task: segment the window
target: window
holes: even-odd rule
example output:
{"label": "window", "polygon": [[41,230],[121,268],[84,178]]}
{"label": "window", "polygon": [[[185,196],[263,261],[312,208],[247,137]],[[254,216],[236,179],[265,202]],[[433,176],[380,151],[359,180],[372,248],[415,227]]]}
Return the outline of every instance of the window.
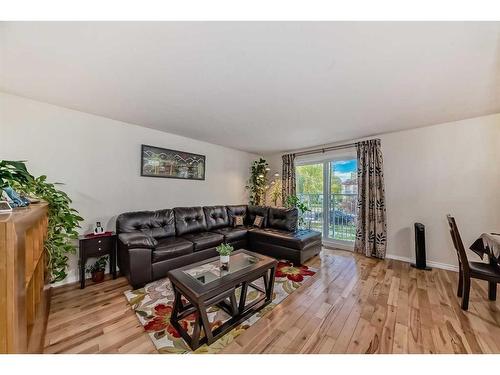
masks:
{"label": "window", "polygon": [[325,242],[331,241],[339,245],[344,244],[351,248],[355,239],[356,227],[357,174],[357,159],[351,155],[331,156],[326,160],[319,161],[297,161],[296,171],[297,195],[312,210],[304,215],[306,226],[322,232]]}
{"label": "window", "polygon": [[331,171],[330,208],[330,220],[328,230],[328,236],[334,240],[354,242],[356,230],[356,211],[357,189],[357,159],[348,159],[329,162]]}
{"label": "window", "polygon": [[308,206],[311,211],[305,213],[303,218],[310,228],[323,232],[323,207],[324,201],[323,197],[324,183],[323,163],[311,164],[301,165],[296,167],[296,185],[297,196]]}

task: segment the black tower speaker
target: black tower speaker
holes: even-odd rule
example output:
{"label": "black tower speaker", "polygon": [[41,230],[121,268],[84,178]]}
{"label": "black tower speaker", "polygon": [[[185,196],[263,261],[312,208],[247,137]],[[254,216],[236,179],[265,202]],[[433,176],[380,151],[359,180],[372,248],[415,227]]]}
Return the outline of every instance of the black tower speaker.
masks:
{"label": "black tower speaker", "polygon": [[423,270],[431,270],[431,268],[426,266],[426,259],[425,236],[425,226],[420,223],[414,223],[415,235],[415,255],[416,263],[410,266]]}

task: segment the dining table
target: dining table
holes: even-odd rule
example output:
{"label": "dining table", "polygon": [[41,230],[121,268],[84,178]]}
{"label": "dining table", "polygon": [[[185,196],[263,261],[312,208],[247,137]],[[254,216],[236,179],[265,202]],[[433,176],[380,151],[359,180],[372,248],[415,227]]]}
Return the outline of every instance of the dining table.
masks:
{"label": "dining table", "polygon": [[500,233],[482,233],[480,237],[474,241],[474,243],[470,246],[470,250],[474,251],[482,260],[485,255],[488,256],[490,264],[495,265],[500,268]]}

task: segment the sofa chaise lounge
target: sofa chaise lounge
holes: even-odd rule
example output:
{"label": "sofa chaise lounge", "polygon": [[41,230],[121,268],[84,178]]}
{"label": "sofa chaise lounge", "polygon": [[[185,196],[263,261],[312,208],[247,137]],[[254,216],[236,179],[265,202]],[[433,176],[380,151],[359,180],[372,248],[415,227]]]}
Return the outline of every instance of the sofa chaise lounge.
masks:
{"label": "sofa chaise lounge", "polygon": [[[296,264],[301,264],[321,251],[321,233],[313,230],[298,230],[298,212],[296,208],[289,209],[260,206],[231,205],[229,206],[183,207],[153,211],[128,212],[119,215],[116,222],[116,231],[118,238],[118,263],[121,271],[128,279],[130,284],[136,289],[152,281],[166,276],[169,270],[217,256],[216,247],[222,243],[230,244],[236,249],[244,248],[280,259],[286,259]],[[261,216],[261,227],[254,226],[255,216]],[[242,219],[243,225],[235,226]]]}

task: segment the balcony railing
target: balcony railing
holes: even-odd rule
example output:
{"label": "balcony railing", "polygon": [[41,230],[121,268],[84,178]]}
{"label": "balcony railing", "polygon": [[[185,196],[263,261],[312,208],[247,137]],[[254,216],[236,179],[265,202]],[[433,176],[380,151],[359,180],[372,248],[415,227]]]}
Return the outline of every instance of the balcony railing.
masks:
{"label": "balcony railing", "polygon": [[[351,193],[339,194],[330,194],[330,202],[328,202],[328,237],[334,240],[349,241],[354,241],[356,233],[356,204],[357,194]],[[310,194],[298,193],[297,196],[309,207],[311,211],[305,213],[303,217],[306,227],[323,232],[323,226],[324,216],[323,211],[324,199],[323,194]]]}

